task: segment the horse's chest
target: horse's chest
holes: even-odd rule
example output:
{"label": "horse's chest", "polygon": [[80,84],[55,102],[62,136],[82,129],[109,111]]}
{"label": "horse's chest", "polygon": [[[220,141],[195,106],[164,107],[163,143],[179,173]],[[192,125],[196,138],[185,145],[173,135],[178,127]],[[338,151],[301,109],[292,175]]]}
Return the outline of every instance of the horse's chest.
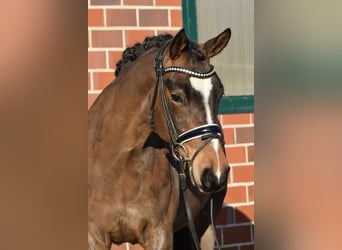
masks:
{"label": "horse's chest", "polygon": [[114,241],[119,242],[119,238],[132,241],[128,236],[137,235],[141,235],[147,228],[158,224],[166,218],[173,220],[177,209],[178,197],[175,187],[178,183],[175,184],[173,170],[169,166],[168,162],[159,154],[151,154],[138,157],[131,161],[130,170],[119,174],[115,182],[116,191],[114,193],[115,206],[113,206],[114,227],[111,234]]}

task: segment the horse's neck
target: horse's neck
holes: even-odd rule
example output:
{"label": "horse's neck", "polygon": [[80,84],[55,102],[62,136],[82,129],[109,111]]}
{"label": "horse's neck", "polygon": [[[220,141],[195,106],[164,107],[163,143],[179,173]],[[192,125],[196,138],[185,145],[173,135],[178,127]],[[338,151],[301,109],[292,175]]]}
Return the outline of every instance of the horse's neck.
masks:
{"label": "horse's neck", "polygon": [[[151,103],[151,97],[153,82],[152,73],[146,73],[146,66],[142,66],[142,62],[137,61],[136,65],[132,65],[129,71],[125,72],[107,87],[99,97],[99,99],[90,110],[88,123],[89,129],[88,136],[90,146],[101,143],[105,147],[111,147],[115,153],[122,149],[131,149],[144,146],[143,145],[151,131],[148,124],[148,114]],[[153,70],[152,67],[149,71]]]}

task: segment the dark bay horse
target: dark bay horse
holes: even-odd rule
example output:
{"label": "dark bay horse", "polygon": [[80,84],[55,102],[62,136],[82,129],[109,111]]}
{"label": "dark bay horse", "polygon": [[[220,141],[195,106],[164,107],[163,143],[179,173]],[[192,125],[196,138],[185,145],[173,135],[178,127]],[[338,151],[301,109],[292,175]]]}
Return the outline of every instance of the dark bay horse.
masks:
{"label": "dark bay horse", "polygon": [[[229,28],[216,37],[202,44],[198,44],[188,39],[183,29],[174,37],[166,35],[148,38],[125,51],[116,71],[117,78],[106,87],[89,110],[88,119],[88,250],[109,250],[112,243],[119,244],[125,242],[138,243],[146,249],[195,249],[214,249],[214,230],[211,216],[215,217],[221,207],[227,188],[227,179],[229,168],[225,155],[223,133],[217,117],[219,101],[224,93],[223,86],[209,60],[223,50],[230,40],[231,32]],[[192,233],[198,236],[197,245]]]}

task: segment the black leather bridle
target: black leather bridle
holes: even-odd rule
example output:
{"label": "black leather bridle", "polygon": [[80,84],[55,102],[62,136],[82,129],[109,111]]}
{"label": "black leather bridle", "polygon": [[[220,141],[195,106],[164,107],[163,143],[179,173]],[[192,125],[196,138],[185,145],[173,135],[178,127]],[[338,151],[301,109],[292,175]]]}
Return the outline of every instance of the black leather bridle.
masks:
{"label": "black leather bridle", "polygon": [[181,73],[198,78],[203,78],[201,79],[209,78],[215,74],[214,66],[211,66],[211,70],[207,72],[197,72],[193,71],[180,67],[174,66],[165,68],[163,67],[164,53],[165,50],[170,41],[168,41],[161,46],[155,59],[154,66],[156,74],[156,82],[153,95],[152,102],[149,115],[149,123],[151,128],[154,129],[153,121],[154,113],[154,108],[156,100],[158,89],[159,87],[166,123],[167,123],[168,131],[171,141],[171,147],[173,155],[178,161],[181,157],[177,150],[181,147],[184,148],[183,145],[186,142],[195,139],[201,138],[202,140],[209,139],[219,139],[224,144],[223,135],[221,127],[217,124],[207,124],[193,128],[180,134],[178,134],[171,115],[167,102],[162,76],[167,73],[172,72],[176,72]]}
{"label": "black leather bridle", "polygon": [[[196,72],[191,70],[176,66],[164,68],[163,65],[165,50],[170,42],[168,41],[163,44],[159,50],[155,59],[154,64],[156,75],[156,81],[154,89],[151,107],[149,115],[149,123],[151,128],[154,129],[153,122],[154,108],[156,101],[158,90],[159,87],[160,93],[165,118],[167,125],[168,131],[171,141],[170,145],[174,159],[175,159],[179,168],[178,170],[179,174],[180,184],[183,194],[187,214],[193,240],[197,249],[200,250],[200,244],[195,229],[190,207],[188,195],[186,191],[187,187],[185,170],[189,169],[199,152],[214,139],[219,139],[222,145],[224,145],[223,133],[221,127],[217,124],[207,124],[190,129],[180,134],[177,131],[172,118],[168,105],[162,77],[165,73],[174,72],[185,74],[194,77],[203,79],[212,77],[215,73],[214,67],[212,65],[210,71],[206,72]],[[192,157],[188,157],[186,148],[183,144],[194,139],[202,139],[203,142],[195,152]],[[218,247],[213,219],[211,219],[216,243]],[[185,152],[185,157],[178,152],[181,147]],[[211,199],[211,211],[213,202]],[[189,171],[190,175],[193,172]]]}

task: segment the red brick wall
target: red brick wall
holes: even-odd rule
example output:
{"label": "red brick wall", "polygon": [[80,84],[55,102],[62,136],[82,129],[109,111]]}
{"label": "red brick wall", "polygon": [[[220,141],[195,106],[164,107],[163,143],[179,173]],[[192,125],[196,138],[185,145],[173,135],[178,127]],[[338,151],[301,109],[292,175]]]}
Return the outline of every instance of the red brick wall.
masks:
{"label": "red brick wall", "polygon": [[228,180],[228,191],[224,201],[224,205],[219,214],[216,222],[217,226],[217,236],[222,250],[241,250],[254,249],[254,114],[227,114],[219,116],[223,127],[225,137],[227,158],[231,168]]}
{"label": "red brick wall", "polygon": [[[92,104],[104,87],[114,79],[115,64],[121,57],[121,53],[125,48],[143,40],[147,36],[155,35],[166,32],[174,34],[182,27],[181,0],[88,0],[88,108]],[[231,166],[231,170],[228,182],[229,189],[217,221],[217,234],[221,249],[242,250],[253,249],[254,235],[254,131],[254,114],[235,114],[233,115],[220,115],[225,134],[227,158]],[[137,245],[123,244],[119,246],[113,245],[112,249],[142,249]]]}
{"label": "red brick wall", "polygon": [[88,0],[88,108],[92,103],[104,87],[114,79],[114,71],[116,62],[121,58],[121,54],[123,50],[137,42],[141,42],[145,37],[167,32],[174,35],[182,26],[181,0]]}

